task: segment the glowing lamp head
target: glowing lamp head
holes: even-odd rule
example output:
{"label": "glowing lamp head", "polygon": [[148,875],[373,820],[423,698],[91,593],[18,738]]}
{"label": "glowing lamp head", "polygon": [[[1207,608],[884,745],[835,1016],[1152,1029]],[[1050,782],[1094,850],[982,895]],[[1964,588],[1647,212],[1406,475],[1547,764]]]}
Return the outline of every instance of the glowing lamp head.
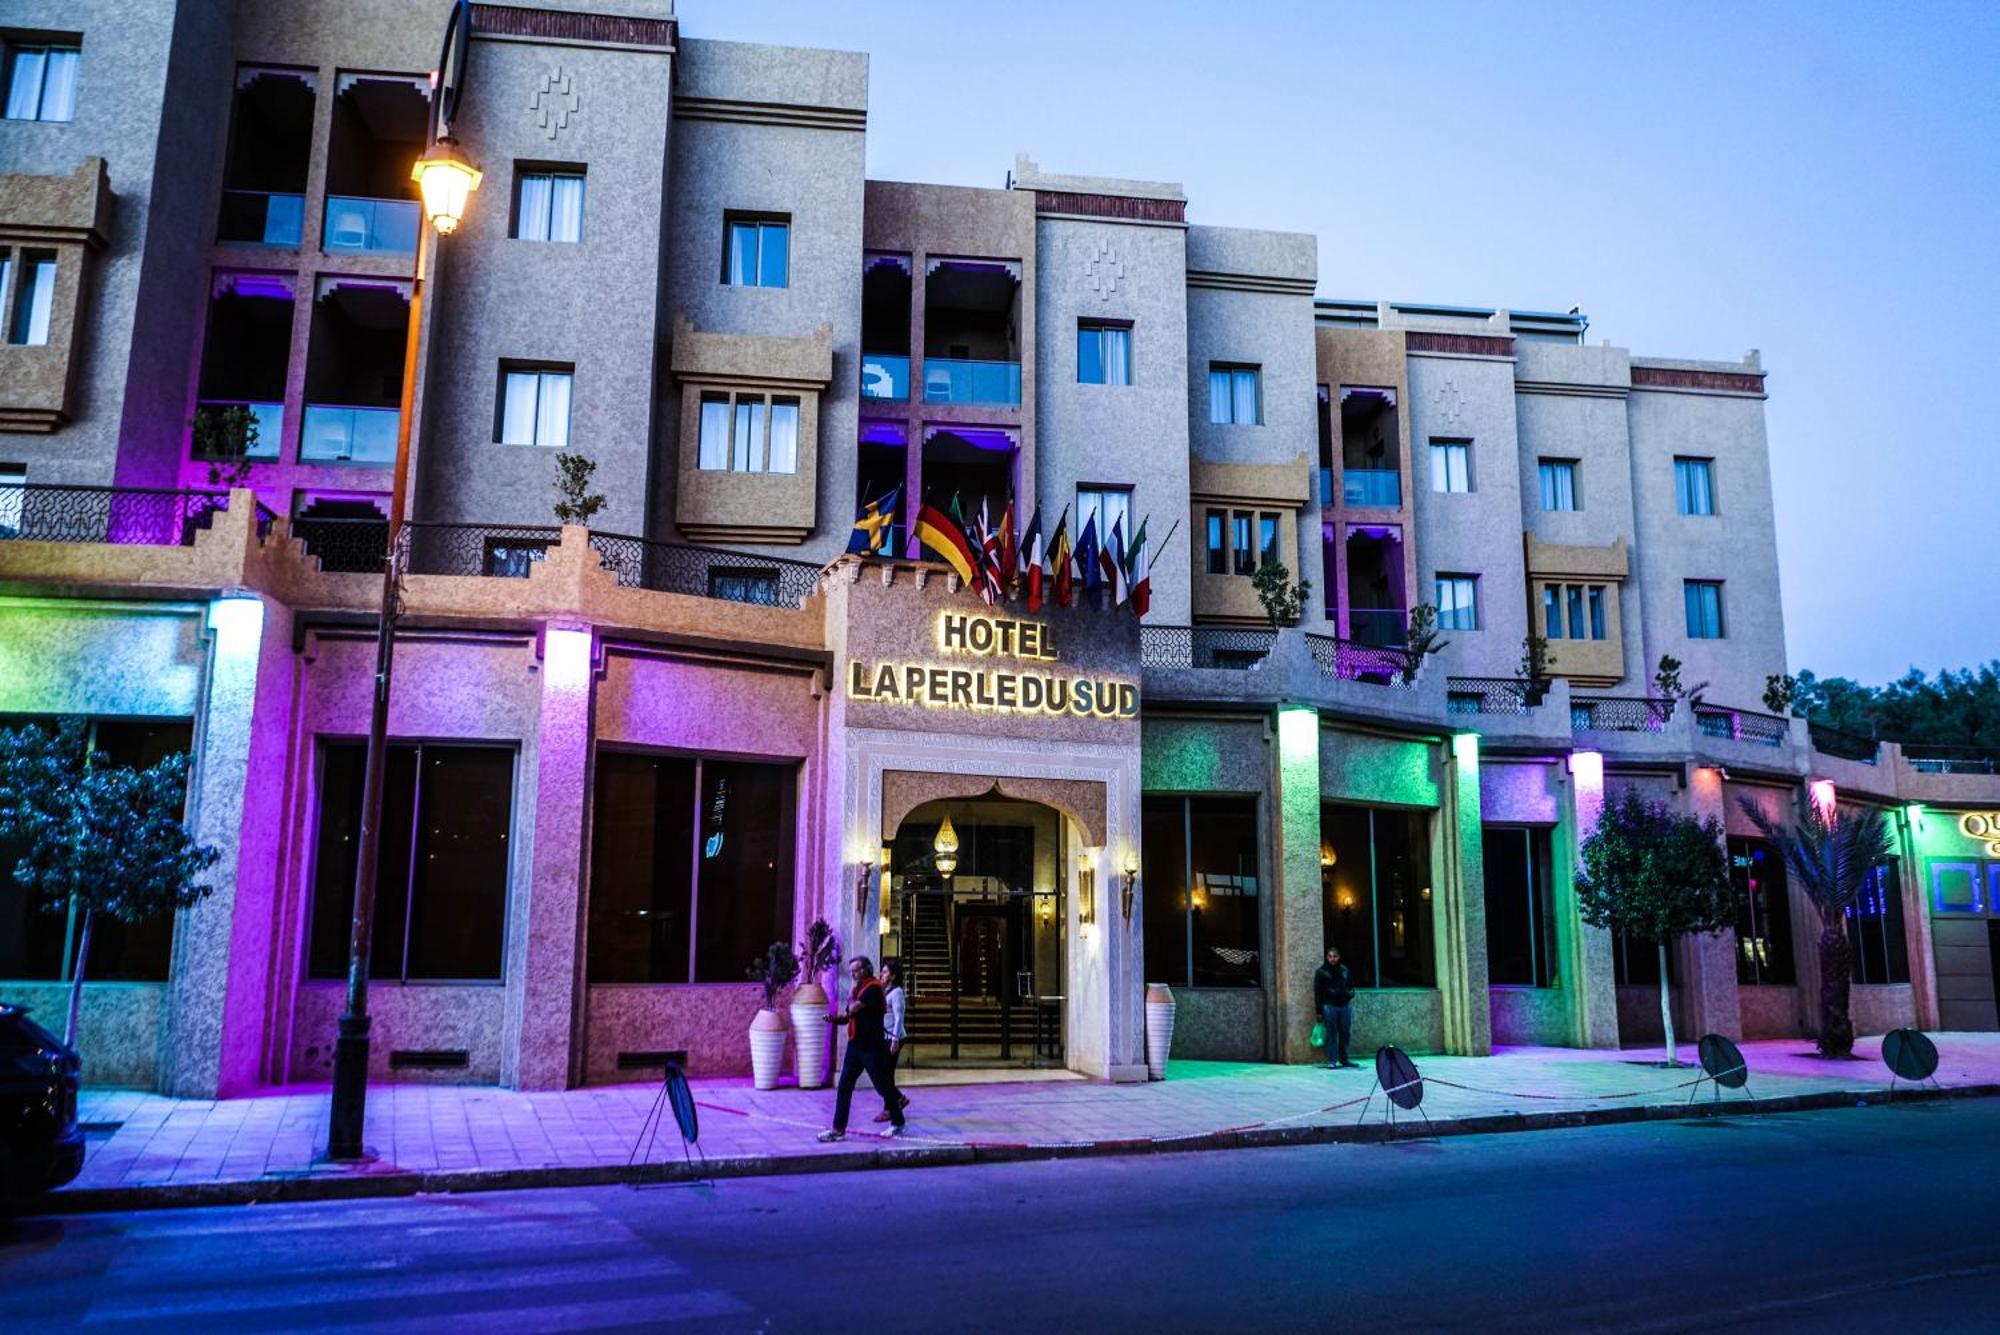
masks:
{"label": "glowing lamp head", "polygon": [[1130,877],[1138,875],[1139,865],[1136,851],[1128,848],[1125,854],[1122,868],[1126,876]]}
{"label": "glowing lamp head", "polygon": [[1830,824],[1836,819],[1837,792],[1835,783],[1829,779],[1816,779],[1809,784],[1809,798],[1821,821]]}
{"label": "glowing lamp head", "polygon": [[448,235],[455,231],[465,214],[470,195],[479,186],[483,173],[459,155],[454,144],[448,139],[440,139],[413,165],[411,177],[419,185],[426,214],[440,235]]}

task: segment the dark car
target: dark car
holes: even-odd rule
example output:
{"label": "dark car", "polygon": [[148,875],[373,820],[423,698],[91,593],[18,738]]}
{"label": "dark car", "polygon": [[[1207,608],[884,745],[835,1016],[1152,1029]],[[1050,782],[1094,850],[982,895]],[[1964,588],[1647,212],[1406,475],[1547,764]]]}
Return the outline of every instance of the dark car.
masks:
{"label": "dark car", "polygon": [[84,1162],[84,1136],[76,1118],[81,1067],[77,1054],[29,1018],[24,1008],[0,1002],[0,1200],[28,1196],[62,1186],[78,1176]]}

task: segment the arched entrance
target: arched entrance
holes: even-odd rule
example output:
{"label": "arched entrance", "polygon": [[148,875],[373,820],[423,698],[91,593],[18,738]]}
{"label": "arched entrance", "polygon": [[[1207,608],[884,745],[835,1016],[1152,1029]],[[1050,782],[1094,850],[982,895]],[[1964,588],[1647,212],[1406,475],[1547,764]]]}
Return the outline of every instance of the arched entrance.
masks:
{"label": "arched entrance", "polygon": [[1065,884],[1065,817],[1049,805],[995,794],[937,799],[917,803],[899,822],[892,839],[882,902],[883,955],[902,964],[908,996],[906,1064],[922,1067],[953,1064],[972,1067],[1064,1065],[1068,913]]}

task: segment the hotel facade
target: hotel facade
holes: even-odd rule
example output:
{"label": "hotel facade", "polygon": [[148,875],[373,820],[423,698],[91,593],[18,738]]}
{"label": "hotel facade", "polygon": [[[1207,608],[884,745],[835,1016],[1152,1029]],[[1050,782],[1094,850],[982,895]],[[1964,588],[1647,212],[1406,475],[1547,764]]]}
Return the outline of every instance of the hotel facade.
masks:
{"label": "hotel facade", "polygon": [[[1325,298],[1314,236],[1199,225],[1177,184],[1057,174],[1022,157],[992,190],[867,180],[865,56],[701,40],[662,3],[474,4],[454,137],[486,174],[456,234],[430,239],[407,176],[427,137],[444,5],[19,1],[7,6],[0,177],[0,722],[87,715],[100,750],[126,762],[190,751],[189,824],[221,853],[208,899],[166,921],[96,924],[80,1036],[89,1079],[208,1097],[328,1077],[343,989],[388,503],[418,249],[430,252],[413,389],[411,497],[373,954],[374,1077],[554,1088],[631,1078],[681,1050],[696,1073],[747,1070],[751,958],[824,917],[850,951],[906,962],[918,1062],[1061,1065],[1102,1079],[1144,1078],[1146,986],[1174,992],[1177,1057],[1309,1061],[1314,966],[1338,944],[1361,984],[1355,1043],[1479,1055],[1502,1043],[1610,1047],[1659,1041],[1656,951],[1582,923],[1572,885],[1578,847],[1608,798],[1630,786],[1721,822],[1749,898],[1736,930],[1673,943],[1667,966],[1681,1032],[1802,1036],[1814,1025],[1816,920],[1737,803],[1783,814],[1808,782],[1889,812],[1897,850],[1852,920],[1857,1026],[1994,1029],[2000,934],[2000,783],[1987,763],[1839,736],[1761,711],[1766,678],[1787,668],[1759,356],[1697,361],[1588,342],[1584,315]],[[1152,603],[1143,618],[1098,590],[1067,606],[989,605],[910,541],[911,500],[1148,531]],[[62,1009],[78,925],[0,884],[0,999]],[[554,522],[556,456],[586,454],[606,503],[585,527]],[[231,408],[258,425],[247,483],[224,490],[201,452]],[[1297,625],[1271,630],[1252,583],[1272,563],[1312,583]],[[865,502],[901,497],[881,555],[845,555]],[[1412,608],[1435,609],[1441,650],[1410,660],[1404,631]],[[1549,679],[1528,689],[1518,672],[1529,635],[1548,639]],[[1699,698],[1657,694],[1666,655]]]}

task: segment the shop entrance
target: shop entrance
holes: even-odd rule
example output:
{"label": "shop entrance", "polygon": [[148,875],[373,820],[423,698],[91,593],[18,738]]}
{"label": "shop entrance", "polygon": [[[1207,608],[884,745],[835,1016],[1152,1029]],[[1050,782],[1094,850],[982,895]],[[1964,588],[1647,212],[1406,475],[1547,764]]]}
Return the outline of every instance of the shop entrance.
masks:
{"label": "shop entrance", "polygon": [[1052,808],[1032,802],[990,797],[931,801],[916,808],[902,821],[890,846],[891,860],[884,900],[884,956],[902,964],[908,998],[905,1066],[1064,1066],[1065,904],[1063,885],[1063,818]]}

